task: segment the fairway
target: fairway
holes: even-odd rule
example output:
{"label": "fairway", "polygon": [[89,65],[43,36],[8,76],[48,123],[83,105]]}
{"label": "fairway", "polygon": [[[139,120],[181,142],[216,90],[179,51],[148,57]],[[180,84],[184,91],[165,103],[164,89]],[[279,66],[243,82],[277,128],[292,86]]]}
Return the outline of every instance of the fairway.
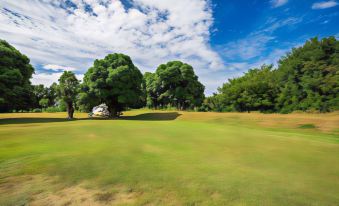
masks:
{"label": "fairway", "polygon": [[332,206],[339,205],[339,113],[317,114],[291,114],[227,113],[209,113],[169,111],[133,110],[125,112],[120,119],[88,119],[86,113],[75,113],[76,120],[67,121],[65,113],[34,113],[0,114],[0,205],[227,205],[320,205]]}

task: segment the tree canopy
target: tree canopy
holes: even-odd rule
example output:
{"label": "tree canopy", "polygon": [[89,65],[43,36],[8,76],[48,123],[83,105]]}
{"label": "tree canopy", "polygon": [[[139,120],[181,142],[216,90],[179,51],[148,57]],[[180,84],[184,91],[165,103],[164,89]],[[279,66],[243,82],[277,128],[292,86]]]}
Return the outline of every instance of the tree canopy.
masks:
{"label": "tree canopy", "polygon": [[129,56],[115,53],[107,55],[104,59],[95,60],[94,65],[85,73],[84,80],[82,87],[82,92],[80,95],[79,103],[82,104],[82,108],[89,109],[96,105],[103,103],[107,105],[112,116],[119,116],[121,112],[124,108],[135,104],[139,100],[142,93],[142,75],[138,68],[133,63]]}
{"label": "tree canopy", "polygon": [[301,47],[294,49],[279,61],[279,67],[276,74],[279,85],[280,92],[277,99],[277,109],[285,113],[297,110],[305,111],[310,109],[322,111],[324,112],[339,109],[339,43],[333,36],[319,41],[318,38],[314,38],[308,41]]}
{"label": "tree canopy", "polygon": [[30,65],[30,61],[28,57],[22,54],[16,49],[4,40],[0,40],[0,112],[23,109],[29,109],[31,105],[32,99],[32,88],[30,80],[35,69]]}
{"label": "tree canopy", "polygon": [[200,106],[203,101],[204,97],[204,86],[199,82],[197,77],[194,72],[193,67],[185,63],[178,61],[172,61],[165,64],[159,66],[154,74],[150,73],[146,73],[144,76],[146,84],[147,98],[147,105],[150,107],[164,107],[168,106],[173,107],[180,109],[194,108],[196,106]]}

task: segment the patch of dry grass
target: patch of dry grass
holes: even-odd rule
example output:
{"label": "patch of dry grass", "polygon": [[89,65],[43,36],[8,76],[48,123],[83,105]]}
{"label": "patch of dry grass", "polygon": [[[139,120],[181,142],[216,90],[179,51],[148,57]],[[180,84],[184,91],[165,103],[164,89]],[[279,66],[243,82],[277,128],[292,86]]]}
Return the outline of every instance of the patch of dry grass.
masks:
{"label": "patch of dry grass", "polygon": [[98,206],[121,205],[134,203],[138,199],[138,194],[132,191],[127,190],[120,187],[116,187],[113,192],[111,187],[108,191],[96,189],[91,189],[85,184],[80,184],[69,186],[64,184],[58,178],[49,176],[39,175],[27,175],[23,176],[15,176],[2,179],[0,185],[0,192],[1,196],[6,197],[4,201],[0,202],[3,205],[18,205],[19,203],[23,205],[38,206],[80,206],[78,205],[87,206]]}

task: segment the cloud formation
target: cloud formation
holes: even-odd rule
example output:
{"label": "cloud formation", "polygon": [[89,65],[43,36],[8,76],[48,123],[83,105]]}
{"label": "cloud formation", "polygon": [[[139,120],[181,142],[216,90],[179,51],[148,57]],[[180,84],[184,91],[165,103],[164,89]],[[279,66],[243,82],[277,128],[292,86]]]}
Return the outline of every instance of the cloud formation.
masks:
{"label": "cloud formation", "polygon": [[328,1],[326,1],[314,3],[312,6],[312,9],[325,9],[337,6],[339,4],[336,1],[332,0]]}
{"label": "cloud formation", "polygon": [[158,65],[174,59],[181,60],[193,65],[197,72],[208,70],[217,70],[223,68],[223,62],[217,53],[210,48],[210,29],[213,23],[210,1],[206,0],[182,0],[174,2],[170,0],[153,1],[149,0],[134,0],[128,7],[118,0],[22,0],[18,1],[2,0],[0,4],[0,38],[5,39],[31,58],[33,64],[41,68],[53,71],[56,74],[46,74],[38,70],[32,82],[41,83],[48,83],[45,81],[56,81],[60,70],[72,70],[79,74],[84,73],[92,64],[95,58],[103,58],[106,54],[115,52],[124,53],[130,56],[138,67],[143,71],[154,71]]}
{"label": "cloud formation", "polygon": [[276,8],[284,5],[289,2],[287,1],[289,0],[271,0],[270,2],[273,8]]}
{"label": "cloud formation", "polygon": [[[302,22],[302,18],[290,17],[285,19],[278,19],[272,18],[267,21],[262,27],[256,31],[252,32],[244,38],[228,43],[224,45],[220,53],[222,53],[223,57],[229,62],[235,59],[245,61],[249,61],[254,58],[259,57],[265,57],[264,52],[267,52],[268,46],[272,41],[276,39],[274,32],[279,29],[286,26],[290,27]],[[231,65],[237,66],[236,68],[242,69],[244,67],[238,67],[236,63]]]}
{"label": "cloud formation", "polygon": [[46,64],[48,65],[44,65],[44,69],[55,71],[74,71],[78,70],[76,68],[64,66],[51,64]]}

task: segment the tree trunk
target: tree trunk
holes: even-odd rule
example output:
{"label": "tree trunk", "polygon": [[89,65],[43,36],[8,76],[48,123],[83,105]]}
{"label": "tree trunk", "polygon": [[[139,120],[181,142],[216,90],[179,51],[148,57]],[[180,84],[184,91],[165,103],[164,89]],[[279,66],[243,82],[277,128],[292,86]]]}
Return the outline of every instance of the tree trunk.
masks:
{"label": "tree trunk", "polygon": [[67,105],[68,120],[69,119],[73,119],[74,110],[72,102],[68,102]]}
{"label": "tree trunk", "polygon": [[112,118],[117,117],[118,117],[117,112],[115,107],[113,107],[109,110],[111,110],[110,113],[111,117],[114,117]]}
{"label": "tree trunk", "polygon": [[115,117],[119,117],[118,113],[117,104],[116,105],[115,101],[112,101],[108,106],[107,104],[108,108],[108,109],[110,113],[110,117],[114,118]]}

